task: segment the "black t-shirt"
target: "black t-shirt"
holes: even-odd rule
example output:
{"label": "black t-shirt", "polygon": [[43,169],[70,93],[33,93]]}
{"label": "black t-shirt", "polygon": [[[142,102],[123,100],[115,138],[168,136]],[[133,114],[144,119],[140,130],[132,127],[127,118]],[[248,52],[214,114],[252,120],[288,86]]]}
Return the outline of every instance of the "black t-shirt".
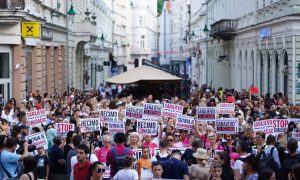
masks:
{"label": "black t-shirt", "polygon": [[182,154],[181,160],[185,161],[188,165],[189,166],[193,164],[197,164],[197,162],[196,158],[193,157],[193,153],[195,153],[190,149],[186,149],[186,150],[183,155]]}
{"label": "black t-shirt", "polygon": [[60,149],[57,145],[53,145],[55,146],[52,146],[51,150],[50,159],[50,172],[57,174],[66,174],[65,163],[64,165],[60,165],[57,160],[64,159],[64,153],[62,149]]}
{"label": "black t-shirt", "polygon": [[64,159],[67,160],[67,155],[70,150],[74,148],[68,144],[64,146]]}
{"label": "black t-shirt", "polygon": [[166,161],[162,163],[164,172],[163,170],[162,178],[167,179],[183,179],[183,175],[189,175],[188,165],[186,163],[175,158],[171,158],[171,159]]}
{"label": "black t-shirt", "polygon": [[46,176],[46,166],[49,165],[49,160],[47,156],[43,155],[39,156],[41,155],[36,155],[35,158],[37,162],[37,168],[36,170],[37,174],[37,178],[40,179],[44,179]]}

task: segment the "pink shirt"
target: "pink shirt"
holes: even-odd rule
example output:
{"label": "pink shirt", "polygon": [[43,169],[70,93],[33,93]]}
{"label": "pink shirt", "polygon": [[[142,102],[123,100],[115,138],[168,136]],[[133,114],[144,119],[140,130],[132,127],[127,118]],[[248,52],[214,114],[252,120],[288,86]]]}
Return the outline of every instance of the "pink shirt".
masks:
{"label": "pink shirt", "polygon": [[147,147],[151,149],[152,155],[153,156],[154,156],[154,152],[155,148],[158,148],[158,145],[154,143],[151,142],[149,143],[144,142],[143,145],[145,147]]}
{"label": "pink shirt", "polygon": [[108,148],[102,147],[104,148],[99,148],[96,153],[96,155],[98,159],[101,163],[105,163],[106,162],[106,158],[108,151],[112,148]]}

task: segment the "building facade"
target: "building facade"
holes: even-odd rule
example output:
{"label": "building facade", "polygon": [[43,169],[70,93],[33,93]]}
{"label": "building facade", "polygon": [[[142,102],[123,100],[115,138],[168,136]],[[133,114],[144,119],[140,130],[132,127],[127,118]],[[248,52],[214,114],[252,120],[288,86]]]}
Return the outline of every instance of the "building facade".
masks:
{"label": "building facade", "polygon": [[145,59],[151,61],[157,59],[157,6],[153,6],[153,4],[157,4],[157,0],[150,1],[146,0],[131,0],[131,14],[132,12],[131,19],[131,46],[130,44],[131,62],[127,64],[132,64],[132,67],[142,64],[142,60]]}
{"label": "building facade", "polygon": [[270,93],[271,95],[280,91],[289,98],[291,102],[296,103],[300,102],[299,70],[298,65],[300,61],[298,57],[299,41],[298,30],[299,32],[298,17],[294,14],[299,11],[298,7],[300,3],[299,1],[278,0],[251,0],[247,1],[233,0],[226,1],[224,0],[211,1],[213,0],[202,1],[202,5],[197,1],[191,1],[192,13],[191,28],[201,27],[202,30],[207,24],[208,30],[207,35],[202,31],[203,36],[190,43],[191,54],[193,65],[193,78],[200,84],[207,84],[215,88],[222,87],[229,88],[233,87],[238,90],[247,89],[253,84],[259,88],[262,94]]}
{"label": "building facade", "polygon": [[27,96],[27,92],[34,92],[38,90],[52,94],[56,89],[61,92],[66,90],[66,67],[67,63],[66,56],[66,42],[67,38],[66,33],[67,30],[66,25],[67,16],[66,15],[67,4],[62,1],[57,0],[51,1],[25,1],[1,0],[0,3],[0,88],[0,104],[4,103],[9,99],[13,97],[19,101]]}

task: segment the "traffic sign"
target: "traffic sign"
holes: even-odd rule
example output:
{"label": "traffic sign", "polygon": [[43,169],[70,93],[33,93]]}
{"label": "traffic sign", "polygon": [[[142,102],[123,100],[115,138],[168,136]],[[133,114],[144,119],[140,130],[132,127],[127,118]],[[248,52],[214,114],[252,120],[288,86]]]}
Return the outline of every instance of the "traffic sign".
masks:
{"label": "traffic sign", "polygon": [[28,37],[35,38],[39,38],[40,36],[40,22],[30,21],[32,22],[22,22],[22,37],[24,38]]}

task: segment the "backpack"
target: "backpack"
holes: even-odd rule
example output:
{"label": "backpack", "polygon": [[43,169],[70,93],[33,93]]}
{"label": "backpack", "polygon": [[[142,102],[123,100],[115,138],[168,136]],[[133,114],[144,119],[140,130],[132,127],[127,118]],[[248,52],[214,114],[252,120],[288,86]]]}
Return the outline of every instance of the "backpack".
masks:
{"label": "backpack", "polygon": [[124,168],[124,164],[123,161],[126,155],[128,155],[129,151],[129,149],[127,146],[123,154],[122,155],[118,155],[116,151],[116,148],[112,148],[112,152],[114,156],[114,163],[116,168],[116,172],[117,172],[122,169]]}
{"label": "backpack", "polygon": [[272,147],[269,155],[266,155],[264,150],[261,151],[258,155],[259,165],[259,169],[262,170],[266,168],[269,168],[275,171],[275,172],[279,172],[279,170],[280,170],[278,165],[276,161],[274,160],[273,156],[273,152],[275,147]]}
{"label": "backpack", "polygon": [[168,157],[163,157],[163,158],[159,156],[161,155],[158,154],[154,157],[156,157],[157,161],[162,163],[168,160],[170,160],[171,156],[171,155],[166,156]]}
{"label": "backpack", "polygon": [[284,160],[282,162],[282,169],[285,175],[287,176],[289,172],[290,173],[292,166],[294,166],[296,164],[300,163],[300,154],[297,154],[297,155],[293,157],[288,155],[289,154],[286,154]]}

